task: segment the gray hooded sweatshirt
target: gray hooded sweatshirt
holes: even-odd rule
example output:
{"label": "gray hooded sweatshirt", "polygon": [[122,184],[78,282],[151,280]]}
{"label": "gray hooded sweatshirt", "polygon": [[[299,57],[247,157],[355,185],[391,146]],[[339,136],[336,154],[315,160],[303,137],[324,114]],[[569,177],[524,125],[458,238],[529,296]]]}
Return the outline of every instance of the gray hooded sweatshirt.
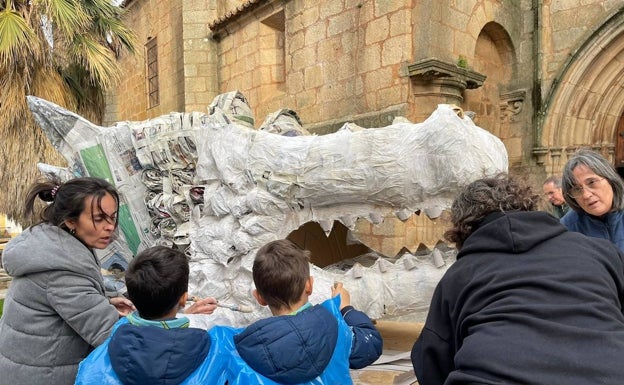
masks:
{"label": "gray hooded sweatshirt", "polygon": [[74,384],[79,362],[87,356],[92,349],[107,338],[115,322],[119,319],[118,312],[104,295],[104,285],[98,261],[91,250],[73,236],[56,226],[41,224],[26,230],[7,244],[2,257],[5,270],[13,278],[4,303],[4,313],[0,321],[0,385],[10,385],[42,384],[53,385]]}

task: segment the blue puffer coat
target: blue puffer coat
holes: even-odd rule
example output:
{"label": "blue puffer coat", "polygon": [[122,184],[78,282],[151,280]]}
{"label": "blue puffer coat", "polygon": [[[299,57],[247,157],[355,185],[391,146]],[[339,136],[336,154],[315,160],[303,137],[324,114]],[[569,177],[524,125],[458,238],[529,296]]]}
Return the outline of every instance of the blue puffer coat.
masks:
{"label": "blue puffer coat", "polygon": [[126,318],[122,318],[114,327],[112,337],[108,339],[80,363],[76,383],[80,385],[139,385],[150,384],[154,385],[175,384],[193,385],[206,384],[225,384],[225,364],[229,356],[218,350],[219,344],[210,333],[202,329],[186,328],[163,329],[155,326],[137,326],[129,324]]}
{"label": "blue puffer coat", "polygon": [[559,221],[569,230],[582,233],[588,236],[610,240],[622,251],[624,251],[624,212],[621,211],[611,212],[600,218],[592,216],[584,212],[579,212],[571,210]]}
{"label": "blue puffer coat", "polygon": [[229,341],[235,345],[228,369],[228,380],[230,385],[247,384],[308,384],[312,385],[337,384],[352,384],[348,367],[357,368],[367,366],[373,362],[380,356],[382,348],[382,338],[366,314],[349,307],[343,308],[344,318],[339,309],[340,297],[335,297],[294,315],[288,315],[272,317],[258,321],[238,334],[233,330],[233,339],[219,337],[219,341]]}

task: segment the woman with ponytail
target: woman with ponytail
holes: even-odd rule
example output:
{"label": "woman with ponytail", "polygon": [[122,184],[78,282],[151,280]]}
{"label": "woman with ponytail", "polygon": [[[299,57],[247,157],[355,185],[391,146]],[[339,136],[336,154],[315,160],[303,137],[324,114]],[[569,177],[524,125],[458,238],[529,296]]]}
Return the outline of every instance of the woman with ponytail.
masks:
{"label": "woman with ponytail", "polygon": [[[119,195],[113,186],[103,179],[86,177],[73,179],[63,183],[59,180],[46,180],[33,185],[26,199],[26,216],[34,219],[35,224],[7,243],[3,255],[3,266],[13,280],[6,295],[0,328],[0,385],[55,384],[74,384],[79,362],[108,337],[115,322],[133,309],[132,302],[124,297],[106,298],[99,262],[93,250],[106,248],[114,238],[118,222]],[[35,208],[37,199],[43,200],[45,204],[37,217]]]}

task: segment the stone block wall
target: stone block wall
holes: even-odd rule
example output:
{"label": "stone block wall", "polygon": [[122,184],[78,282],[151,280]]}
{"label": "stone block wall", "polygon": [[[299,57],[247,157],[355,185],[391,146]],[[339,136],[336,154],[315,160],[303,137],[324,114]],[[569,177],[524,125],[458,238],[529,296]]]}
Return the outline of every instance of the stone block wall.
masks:
{"label": "stone block wall", "polygon": [[218,13],[218,7],[210,0],[195,0],[193,1],[180,1],[182,8],[182,41],[183,53],[176,68],[181,72],[182,83],[179,89],[183,91],[180,97],[183,101],[180,111],[190,112],[197,111],[207,112],[207,107],[219,92],[217,48],[216,42],[210,37],[211,33],[207,21],[214,19]]}
{"label": "stone block wall", "polygon": [[[144,51],[140,49],[136,56],[123,58],[126,74],[118,88],[109,94],[107,122],[144,119],[173,111],[203,111],[215,96],[223,92],[239,90],[248,98],[258,127],[268,114],[282,108],[289,108],[297,112],[306,128],[319,135],[333,132],[345,122],[352,121],[364,127],[380,127],[391,123],[393,117],[401,115],[416,123],[426,119],[439,103],[453,103],[476,113],[475,122],[502,139],[508,151],[511,169],[529,175],[539,189],[546,174],[557,171],[568,149],[588,141],[600,142],[610,149],[614,130],[601,128],[605,124],[615,125],[616,112],[599,122],[590,115],[574,120],[574,132],[563,117],[555,128],[539,128],[540,113],[564,115],[563,106],[545,112],[536,110],[553,91],[562,74],[575,59],[575,54],[622,6],[622,0],[501,1],[497,0],[342,1],[270,0],[135,0],[129,3],[129,24],[138,34],[141,48],[149,36],[158,36],[161,86],[161,103],[157,108],[147,109]],[[390,226],[392,235],[381,235],[378,228],[363,226],[356,231],[374,243],[386,242],[381,247],[391,251],[405,239],[404,247],[415,242],[434,245],[444,229],[440,222],[416,217],[413,221]],[[467,87],[465,79],[437,78],[431,72],[417,79],[409,67],[420,60],[431,58],[484,75],[483,83]],[[541,141],[540,134],[557,146],[545,150],[548,156],[537,159],[533,149]],[[581,111],[593,100],[584,98],[569,108]],[[601,77],[597,77],[595,88],[608,90],[608,86],[599,84]],[[599,133],[589,137],[591,129]]]}
{"label": "stone block wall", "polygon": [[[252,106],[257,128],[268,114],[282,108],[289,108],[297,112],[305,127],[317,134],[333,133],[343,122],[352,121],[364,127],[381,127],[392,123],[394,117],[402,115],[417,123],[427,118],[439,103],[462,104],[461,89],[448,98],[444,88],[435,87],[416,96],[413,82],[406,67],[419,58],[437,57],[454,65],[460,57],[466,57],[471,65],[476,65],[476,42],[483,25],[505,13],[501,4],[496,1],[363,1],[284,1],[186,0],[171,2],[152,0],[134,0],[130,5],[129,23],[136,32],[142,45],[152,36],[158,37],[161,104],[154,108],[147,108],[145,52],[140,49],[135,57],[123,58],[129,76],[109,98],[107,121],[147,119],[173,111],[203,111],[216,94],[239,89]],[[421,242],[431,247],[441,239],[444,227],[441,221],[432,221],[423,216],[415,216],[405,223],[390,217],[381,225],[359,224],[355,233],[369,245],[387,255],[394,255],[404,246],[415,250]],[[487,85],[493,92],[472,99],[491,103],[480,115],[493,133],[501,134],[497,123],[498,99],[490,97],[499,90],[497,84]],[[512,16],[504,18],[504,23],[511,22]]]}
{"label": "stone block wall", "polygon": [[[107,102],[106,111],[103,121],[103,125],[109,125],[120,120],[142,120],[162,115],[174,111],[185,111],[185,87],[183,56],[183,31],[187,28],[183,23],[181,1],[154,0],[138,0],[130,3],[127,9],[128,13],[126,21],[135,33],[137,38],[137,52],[133,55],[124,53],[120,61],[123,73],[122,80],[116,88],[107,94]],[[157,40],[158,58],[159,104],[150,108],[148,102],[146,51],[145,44],[154,36]]]}
{"label": "stone block wall", "polygon": [[439,241],[443,241],[443,233],[449,225],[448,220],[445,220],[446,215],[436,219],[430,219],[423,214],[419,215],[414,215],[406,221],[404,223],[394,216],[387,216],[381,224],[375,225],[363,219],[357,221],[355,230],[353,232],[357,239],[371,248],[387,256],[392,257],[396,256],[406,248],[412,253],[416,252],[422,244],[431,250]]}
{"label": "stone block wall", "polygon": [[544,94],[552,87],[554,81],[574,53],[599,25],[605,22],[608,17],[622,7],[622,1],[616,0],[603,0],[599,1],[544,1],[542,6],[541,35],[543,62],[542,70],[545,81],[542,86]]}
{"label": "stone block wall", "polygon": [[[227,33],[219,31],[219,78],[221,92],[237,89],[247,96],[254,109],[256,120],[261,122],[267,114],[281,108],[294,109],[305,124],[314,124],[335,119],[343,119],[405,103],[409,96],[409,81],[401,72],[403,64],[410,60],[413,51],[411,34],[412,26],[410,1],[378,2],[324,2],[290,1],[273,3],[253,15],[261,22],[249,23],[240,22],[228,26]],[[278,29],[263,20],[270,20],[276,14],[281,14],[284,21],[283,27]]]}

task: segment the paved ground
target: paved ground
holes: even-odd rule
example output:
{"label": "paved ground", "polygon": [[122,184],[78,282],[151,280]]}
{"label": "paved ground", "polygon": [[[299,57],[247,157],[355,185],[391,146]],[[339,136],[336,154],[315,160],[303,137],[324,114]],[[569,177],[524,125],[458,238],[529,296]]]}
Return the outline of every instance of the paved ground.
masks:
{"label": "paved ground", "polygon": [[[402,385],[413,384],[417,384],[413,375],[411,363],[408,358],[407,362],[394,362],[396,371],[388,367],[383,369],[374,365],[361,370],[351,370],[351,376],[355,385],[391,385],[398,384]],[[403,352],[410,352],[413,344],[418,337],[423,327],[422,323],[399,322],[378,320],[376,325],[384,340],[384,354],[387,351],[394,355]]]}

